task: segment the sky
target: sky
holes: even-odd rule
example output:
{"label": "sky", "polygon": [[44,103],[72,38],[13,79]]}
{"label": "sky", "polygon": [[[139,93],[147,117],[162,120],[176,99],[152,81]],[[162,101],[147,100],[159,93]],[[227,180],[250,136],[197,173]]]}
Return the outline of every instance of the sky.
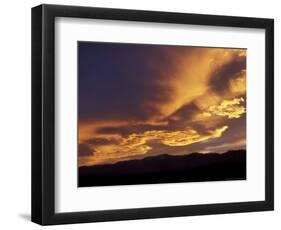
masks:
{"label": "sky", "polygon": [[136,44],[120,43],[87,42],[78,42],[78,152],[79,166],[114,163],[125,160],[140,159],[150,156],[156,156],[161,154],[182,155],[197,152],[206,154],[211,153],[223,153],[230,150],[241,149],[246,149],[246,49],[197,47],[183,46]]}

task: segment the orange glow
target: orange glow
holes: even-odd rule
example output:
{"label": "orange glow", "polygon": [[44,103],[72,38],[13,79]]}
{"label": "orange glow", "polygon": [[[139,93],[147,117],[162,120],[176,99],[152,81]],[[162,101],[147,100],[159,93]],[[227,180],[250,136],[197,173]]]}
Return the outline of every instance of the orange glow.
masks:
{"label": "orange glow", "polygon": [[[170,66],[166,66],[150,57],[147,58],[147,65],[160,71],[151,77],[156,85],[167,90],[155,93],[156,100],[147,100],[143,102],[143,108],[151,112],[147,118],[110,119],[100,120],[93,118],[86,121],[79,121],[79,144],[87,144],[91,150],[91,154],[79,157],[79,166],[112,163],[124,160],[148,156],[152,154],[159,154],[156,150],[157,146],[171,150],[168,154],[174,154],[172,148],[185,147],[182,151],[185,154],[191,153],[194,144],[202,144],[208,141],[214,141],[223,138],[224,134],[231,131],[233,127],[228,123],[236,119],[245,119],[246,107],[246,72],[245,67],[235,67],[235,63],[245,63],[246,49],[200,48],[193,47],[183,52],[177,52],[170,48],[164,49],[165,56],[169,61]],[[245,138],[239,142],[218,145],[218,149],[228,148],[238,146],[245,146]],[[91,142],[92,138],[102,138],[107,142],[102,144]],[[215,147],[207,147],[206,150],[213,150]],[[108,131],[103,130],[107,128],[112,128]],[[233,71],[234,66],[238,71]],[[219,87],[224,88],[220,92]],[[218,75],[221,70],[222,76]]]}

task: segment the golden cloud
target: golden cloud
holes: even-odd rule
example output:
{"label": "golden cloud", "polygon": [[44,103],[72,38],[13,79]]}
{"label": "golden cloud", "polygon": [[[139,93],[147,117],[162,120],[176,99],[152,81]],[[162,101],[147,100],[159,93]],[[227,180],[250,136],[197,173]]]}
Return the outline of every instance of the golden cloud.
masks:
{"label": "golden cloud", "polygon": [[241,98],[235,98],[232,100],[226,100],[222,101],[219,105],[211,106],[209,108],[206,112],[203,113],[203,115],[209,117],[213,115],[221,116],[223,117],[227,117],[230,119],[242,117],[240,116],[246,112],[245,106],[241,105],[240,104],[245,101],[244,100],[241,96]]}
{"label": "golden cloud", "polygon": [[157,130],[147,131],[138,134],[136,133],[131,134],[127,137],[122,139],[119,144],[99,146],[95,147],[95,152],[93,156],[81,157],[81,161],[79,162],[80,166],[83,165],[89,165],[96,164],[102,162],[106,162],[112,160],[116,161],[133,156],[142,155],[146,154],[151,148],[148,143],[151,141],[157,141],[162,144],[168,146],[185,146],[210,139],[221,137],[222,133],[227,130],[228,126],[223,126],[214,130],[210,130],[203,134],[198,133],[196,130],[192,129],[180,131],[175,131]]}

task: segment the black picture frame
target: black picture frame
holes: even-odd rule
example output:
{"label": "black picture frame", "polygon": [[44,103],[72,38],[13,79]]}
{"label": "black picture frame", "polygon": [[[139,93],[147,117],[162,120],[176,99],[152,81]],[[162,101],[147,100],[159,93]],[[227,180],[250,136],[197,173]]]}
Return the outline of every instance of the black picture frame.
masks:
{"label": "black picture frame", "polygon": [[[125,220],[149,218],[156,218],[186,216],[259,211],[274,210],[274,20],[270,19],[193,14],[116,9],[53,5],[41,5],[32,8],[32,211],[32,221],[42,225],[66,224],[91,222]],[[59,213],[55,213],[55,107],[55,65],[54,61],[55,55],[54,39],[55,35],[55,17],[63,17],[118,20],[163,23],[221,26],[248,28],[258,28],[265,29],[266,36],[265,41],[265,62],[266,118],[265,178],[265,200],[233,203],[225,203],[166,207],[144,208],[115,210]]]}

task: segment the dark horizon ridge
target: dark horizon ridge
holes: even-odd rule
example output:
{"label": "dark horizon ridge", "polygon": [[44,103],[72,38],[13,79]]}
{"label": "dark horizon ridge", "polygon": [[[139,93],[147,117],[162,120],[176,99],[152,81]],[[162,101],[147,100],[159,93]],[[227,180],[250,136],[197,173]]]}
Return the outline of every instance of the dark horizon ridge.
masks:
{"label": "dark horizon ridge", "polygon": [[193,153],[186,155],[176,155],[163,154],[156,156],[151,156],[143,159],[123,161],[113,164],[80,167],[78,171],[78,181],[79,187],[96,186],[122,185],[139,184],[169,183],[184,182],[214,181],[229,180],[246,180],[246,150],[231,150],[225,153],[211,153],[207,154],[197,153]]}

